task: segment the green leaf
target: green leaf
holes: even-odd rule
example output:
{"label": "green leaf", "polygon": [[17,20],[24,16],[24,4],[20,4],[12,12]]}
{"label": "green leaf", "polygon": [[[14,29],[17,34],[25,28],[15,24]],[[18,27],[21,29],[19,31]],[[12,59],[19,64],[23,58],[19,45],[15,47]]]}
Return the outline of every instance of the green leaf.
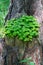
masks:
{"label": "green leaf", "polygon": [[30,57],[25,59],[24,59],[19,62],[22,63],[31,62],[29,61],[33,58]]}
{"label": "green leaf", "polygon": [[34,62],[30,62],[29,65],[35,65],[35,63]]}

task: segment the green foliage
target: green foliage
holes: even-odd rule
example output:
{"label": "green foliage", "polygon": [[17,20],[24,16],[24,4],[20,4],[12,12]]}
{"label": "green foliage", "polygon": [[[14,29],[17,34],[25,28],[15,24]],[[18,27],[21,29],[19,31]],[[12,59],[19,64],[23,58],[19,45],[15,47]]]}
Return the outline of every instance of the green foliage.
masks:
{"label": "green foliage", "polygon": [[27,62],[31,62],[29,61],[33,58],[30,57],[25,59],[24,59],[19,62],[20,63]]}
{"label": "green foliage", "polygon": [[4,35],[4,19],[1,15],[0,17],[0,37],[1,39]]}
{"label": "green foliage", "polygon": [[20,61],[20,63],[27,63],[29,65],[35,65],[35,64],[32,60],[31,62],[32,58],[30,57],[28,58],[27,58],[23,60]]}
{"label": "green foliage", "polygon": [[10,0],[0,0],[0,11],[3,11],[4,12],[8,10],[8,8]]}
{"label": "green foliage", "polygon": [[32,16],[26,16],[24,15],[18,19],[14,19],[7,21],[5,28],[5,32],[6,36],[10,37],[14,37],[17,36],[20,40],[27,41],[32,41],[32,39],[38,36],[39,25],[36,19]]}
{"label": "green foliage", "polygon": [[0,0],[0,28],[2,24],[3,26],[4,22],[5,16],[7,13],[10,1],[11,0]]}
{"label": "green foliage", "polygon": [[3,27],[4,23],[3,24],[4,20],[2,17],[2,16],[0,16],[0,28]]}
{"label": "green foliage", "polygon": [[4,33],[4,27],[5,17],[7,13],[10,1],[11,0],[0,0],[0,37],[1,39],[4,35],[3,31]]}
{"label": "green foliage", "polygon": [[1,28],[0,29],[0,38],[4,38],[5,34],[4,31],[4,27],[3,27]]}

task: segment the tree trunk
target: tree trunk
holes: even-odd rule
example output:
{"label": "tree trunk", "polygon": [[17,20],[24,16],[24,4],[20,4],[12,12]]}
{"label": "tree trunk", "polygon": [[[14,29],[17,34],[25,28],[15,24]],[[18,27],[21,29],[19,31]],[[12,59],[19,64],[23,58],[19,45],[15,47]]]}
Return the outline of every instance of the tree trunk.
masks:
{"label": "tree trunk", "polygon": [[17,18],[23,15],[24,13],[25,15],[24,8],[24,1],[22,0],[11,0],[11,1],[10,5],[11,3],[9,10],[9,11],[5,19],[5,21],[12,18]]}
{"label": "tree trunk", "polygon": [[[42,41],[40,41],[41,44],[43,45],[43,33],[42,33],[41,28],[43,30],[42,28],[43,26],[42,26],[42,21],[43,21],[42,15],[43,16],[43,9],[42,8],[43,6],[42,6],[41,0],[11,0],[11,3],[10,4],[12,4],[10,5],[9,11],[5,19],[6,22],[8,20],[12,18],[19,18],[20,16],[28,14],[27,15],[32,15],[35,16],[40,24],[41,23],[40,31],[39,31],[40,33],[39,33],[39,40],[42,40]],[[41,59],[41,56],[42,54],[39,53],[43,53],[41,52],[41,48],[40,48],[39,42],[37,41],[37,39],[36,40],[34,40],[31,42],[32,44],[28,44],[28,46],[25,45],[23,45],[23,42],[17,40],[16,38],[14,42],[15,45],[13,48],[9,46],[8,46],[7,51],[8,54],[7,53],[6,60],[7,60],[7,65],[16,65],[21,63],[18,63],[21,60],[29,57],[32,57],[32,61],[34,61],[35,65],[40,65],[40,59]],[[43,50],[43,47],[42,47]],[[6,39],[5,40],[6,41]],[[18,44],[18,43],[20,43]],[[33,43],[35,43],[33,44]],[[8,48],[10,48],[8,49]],[[15,52],[13,53],[13,52]],[[27,43],[26,43],[27,44]],[[21,45],[20,45],[21,44]],[[38,55],[39,54],[39,55]],[[39,57],[38,57],[39,56]],[[26,65],[27,65],[27,64]]]}

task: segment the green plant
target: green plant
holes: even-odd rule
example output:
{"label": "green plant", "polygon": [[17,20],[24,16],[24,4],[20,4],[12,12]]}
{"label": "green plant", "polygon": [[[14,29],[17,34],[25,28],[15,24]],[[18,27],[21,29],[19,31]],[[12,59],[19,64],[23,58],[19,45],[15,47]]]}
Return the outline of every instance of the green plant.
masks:
{"label": "green plant", "polygon": [[0,38],[3,38],[4,36],[4,29],[5,17],[7,14],[10,1],[11,0],[0,0]]}
{"label": "green plant", "polygon": [[3,12],[7,11],[8,9],[8,5],[9,7],[10,0],[0,0],[0,11]]}
{"label": "green plant", "polygon": [[24,15],[18,19],[14,19],[8,20],[5,26],[5,35],[9,37],[13,37],[17,36],[20,40],[27,41],[32,41],[32,39],[38,36],[39,25],[35,17],[31,16],[26,16]]}
{"label": "green plant", "polygon": [[18,63],[26,63],[30,65],[35,65],[35,63],[33,62],[31,57],[30,57],[28,58],[27,58],[23,60],[22,60]]}

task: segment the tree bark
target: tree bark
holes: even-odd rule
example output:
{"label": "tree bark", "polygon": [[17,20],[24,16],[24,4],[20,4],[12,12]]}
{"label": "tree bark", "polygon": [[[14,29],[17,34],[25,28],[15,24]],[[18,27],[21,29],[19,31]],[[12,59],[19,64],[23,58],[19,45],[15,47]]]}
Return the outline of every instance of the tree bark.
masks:
{"label": "tree bark", "polygon": [[11,3],[9,10],[9,11],[5,19],[5,21],[12,18],[17,18],[23,15],[24,13],[25,15],[24,8],[24,0],[11,0],[10,5]]}

